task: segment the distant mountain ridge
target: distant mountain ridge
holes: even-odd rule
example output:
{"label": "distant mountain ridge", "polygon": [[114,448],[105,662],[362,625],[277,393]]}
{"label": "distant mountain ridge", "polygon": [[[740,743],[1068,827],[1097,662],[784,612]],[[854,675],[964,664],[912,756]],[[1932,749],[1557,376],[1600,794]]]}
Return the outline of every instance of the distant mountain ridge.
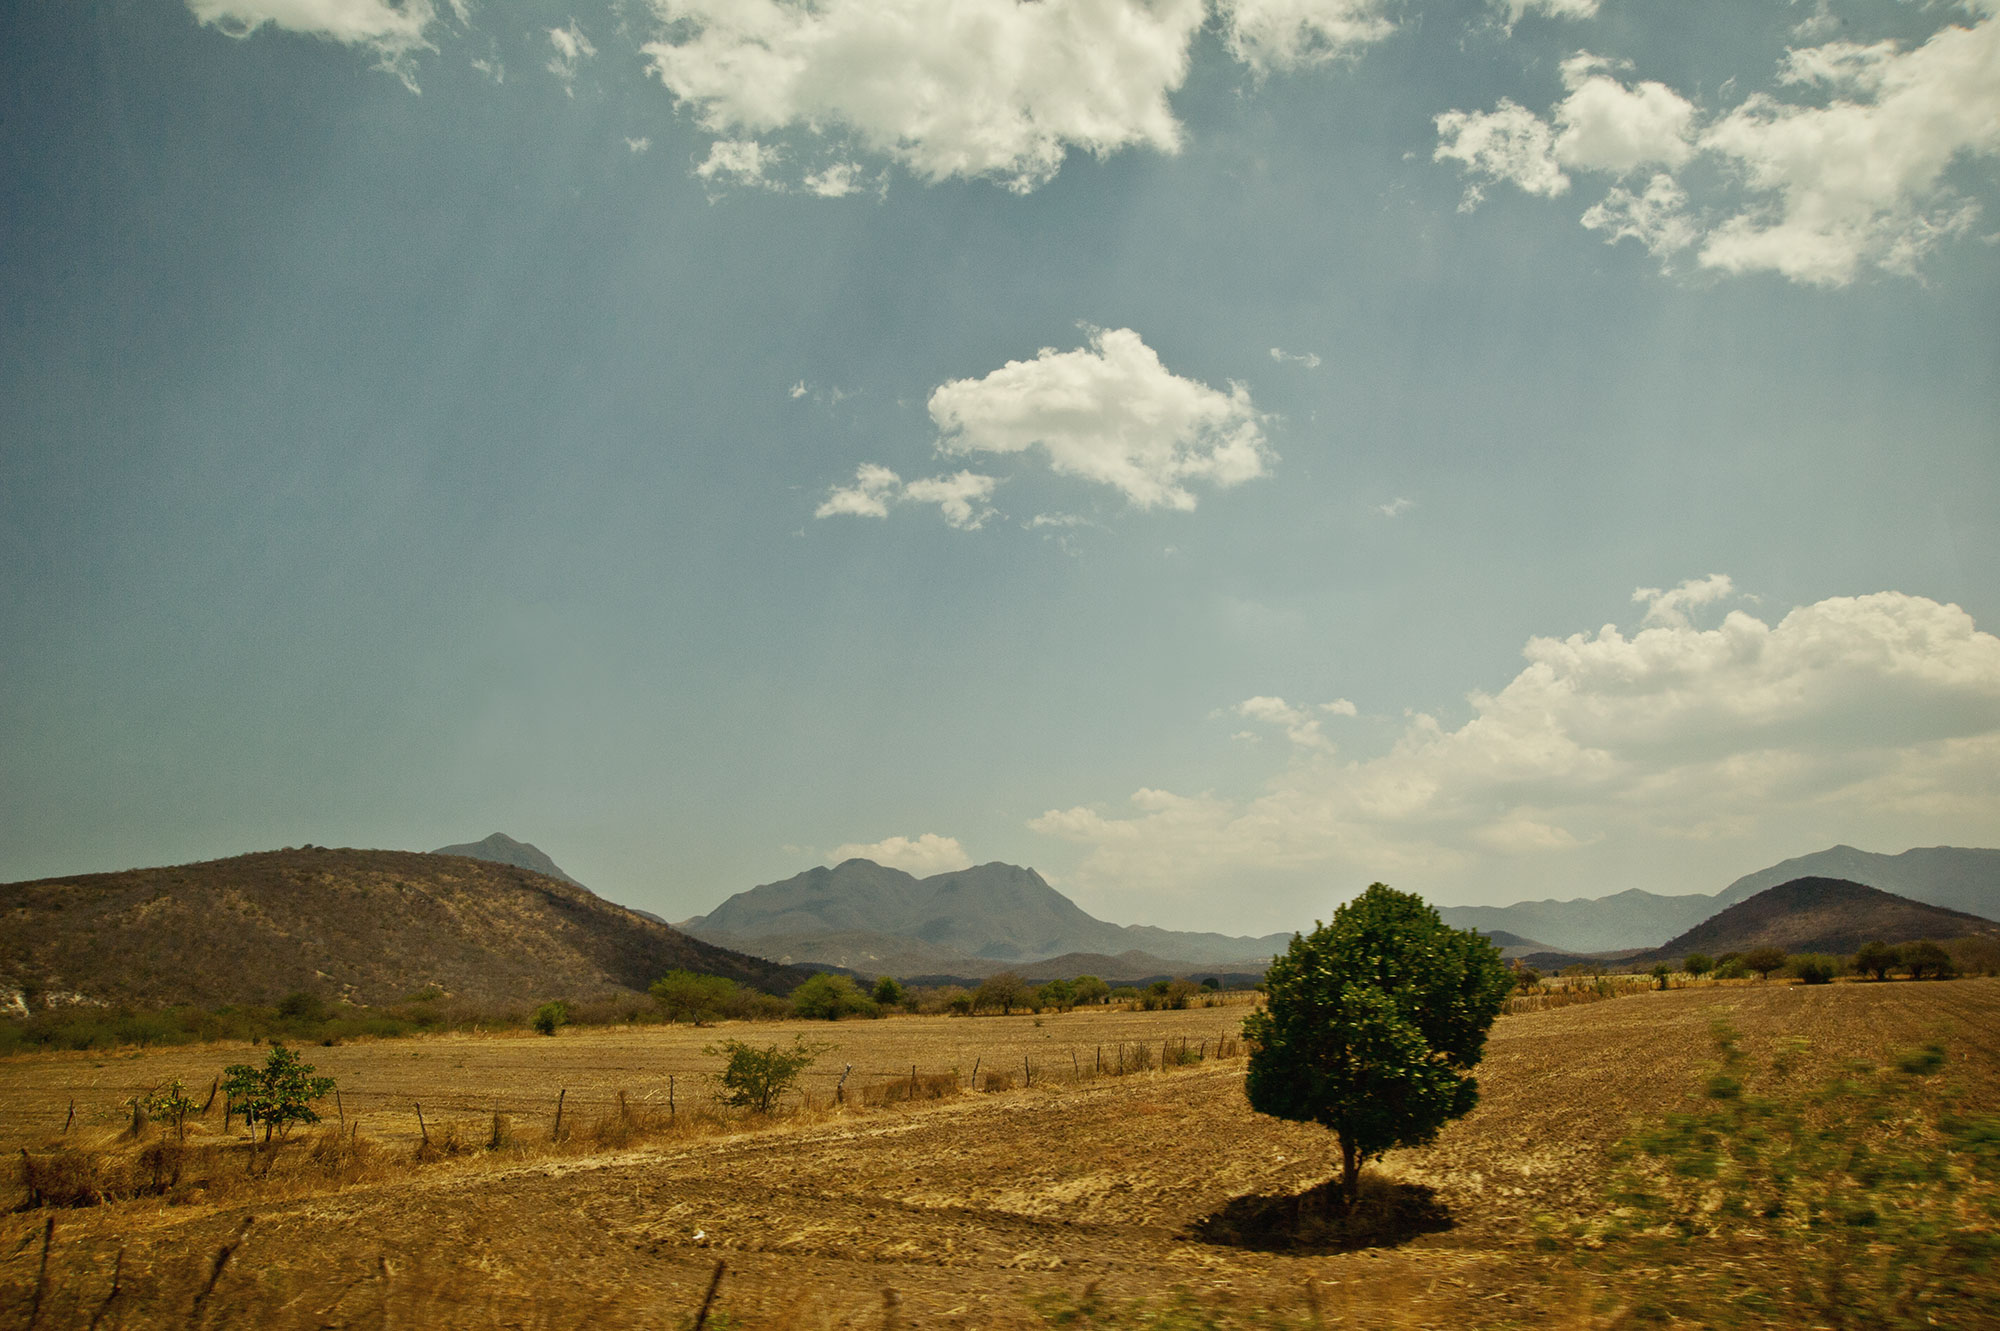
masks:
{"label": "distant mountain ridge", "polygon": [[870,970],[860,958],[870,952],[885,973],[941,972],[980,973],[1078,952],[1112,956],[1137,950],[1176,965],[1254,964],[1259,968],[1290,941],[1290,933],[1245,937],[1113,924],[1092,917],[1030,869],[996,862],[922,878],[863,859],[852,859],[734,894],[709,914],[685,921],[681,927],[696,937],[754,951],[778,944],[781,954],[801,960],[826,960]]}
{"label": "distant mountain ridge", "polygon": [[581,887],[581,883],[563,870],[545,853],[533,844],[517,841],[501,832],[494,832],[480,842],[446,846],[429,853],[439,855],[454,855],[514,866]]}
{"label": "distant mountain ridge", "polygon": [[1849,955],[1869,941],[1894,943],[1973,936],[2000,938],[2000,923],[1965,912],[1930,905],[1855,882],[1827,877],[1803,877],[1762,889],[1635,961],[1680,959],[1695,951],[1713,956],[1760,947],[1776,947],[1792,953],[1816,952]]}
{"label": "distant mountain ridge", "polygon": [[511,1002],[641,991],[669,969],[716,973],[774,993],[787,993],[811,973],[715,946],[619,907],[568,881],[480,858],[407,852],[304,847],[193,864],[0,885],[0,989],[60,993],[95,1002],[149,1004],[269,1003],[300,989],[368,1005],[396,1002],[427,985],[478,1002]]}
{"label": "distant mountain ridge", "polygon": [[1990,919],[2000,916],[2000,849],[1941,847],[1917,848],[1894,855],[1865,852],[1844,844],[1794,858],[1741,877],[1716,894],[1660,895],[1635,889],[1600,898],[1529,901],[1503,907],[1441,906],[1440,915],[1454,927],[1507,932],[1541,940],[1557,951],[1584,954],[1661,946],[1720,912],[1771,887],[1802,878],[1828,878],[1854,882],[1929,905]]}

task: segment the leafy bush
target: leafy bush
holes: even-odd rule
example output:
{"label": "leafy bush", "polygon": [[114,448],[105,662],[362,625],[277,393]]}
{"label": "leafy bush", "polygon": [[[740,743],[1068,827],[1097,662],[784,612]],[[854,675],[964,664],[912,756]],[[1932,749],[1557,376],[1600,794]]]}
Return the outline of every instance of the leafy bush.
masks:
{"label": "leafy bush", "polygon": [[1537,989],[1540,985],[1543,977],[1535,967],[1521,964],[1514,972],[1514,984],[1519,990],[1530,991]]}
{"label": "leafy bush", "polygon": [[998,1008],[1003,1015],[1009,1015],[1014,1007],[1029,1007],[1033,1005],[1032,991],[1023,978],[1012,971],[1002,971],[986,978],[974,992],[972,1006],[975,1012],[983,1009]]}
{"label": "leafy bush", "polygon": [[879,977],[871,993],[872,1000],[881,1007],[888,1008],[899,1006],[905,1001],[906,993],[905,987],[893,976],[885,975]]}
{"label": "leafy bush", "polygon": [[1797,955],[1791,958],[1791,968],[1795,976],[1808,985],[1829,984],[1841,968],[1838,959],[1829,955],[1813,953]]}
{"label": "leafy bush", "polygon": [[1648,973],[1655,982],[1657,989],[1664,991],[1668,989],[1670,980],[1674,972],[1672,966],[1665,962],[1659,962],[1654,965]]}
{"label": "leafy bush", "polygon": [[652,983],[649,992],[668,1022],[673,1023],[685,1018],[698,1026],[721,1017],[736,998],[737,984],[725,977],[674,969]]}
{"label": "leafy bush", "polygon": [[1110,997],[1111,990],[1104,980],[1093,975],[1080,975],[1070,982],[1074,1002],[1079,1006],[1104,1002]]}
{"label": "leafy bush", "polygon": [[732,1038],[704,1048],[704,1054],[725,1058],[724,1068],[717,1076],[725,1103],[767,1114],[780,1098],[792,1090],[801,1074],[823,1053],[834,1047],[828,1043],[806,1041],[803,1036],[795,1036],[793,1045],[787,1049],[774,1043],[762,1049]]}
{"label": "leafy bush", "polygon": [[1059,1012],[1069,1011],[1076,1006],[1075,992],[1070,982],[1062,979],[1054,979],[1042,985],[1035,991],[1034,1004],[1039,1008],[1052,1009]]}
{"label": "leafy bush", "polygon": [[1699,978],[1714,970],[1716,963],[1704,953],[1695,953],[1687,956],[1683,962],[1683,970],[1693,977]]}
{"label": "leafy bush", "polygon": [[552,1000],[543,1004],[536,1009],[532,1021],[535,1030],[545,1036],[553,1036],[559,1027],[568,1024],[569,1018],[568,1004],[560,1000]]}
{"label": "leafy bush", "polygon": [[793,1015],[805,1019],[834,1021],[847,1016],[879,1017],[882,1011],[871,998],[862,992],[849,976],[820,972],[795,988],[790,996]]}
{"label": "leafy bush", "polygon": [[249,1125],[264,1124],[267,1143],[275,1130],[285,1136],[293,1123],[318,1123],[320,1119],[312,1104],[335,1091],[335,1080],[330,1077],[315,1077],[315,1066],[301,1062],[296,1053],[281,1044],[274,1044],[262,1069],[245,1063],[224,1068],[223,1090],[229,1110],[242,1114]]}

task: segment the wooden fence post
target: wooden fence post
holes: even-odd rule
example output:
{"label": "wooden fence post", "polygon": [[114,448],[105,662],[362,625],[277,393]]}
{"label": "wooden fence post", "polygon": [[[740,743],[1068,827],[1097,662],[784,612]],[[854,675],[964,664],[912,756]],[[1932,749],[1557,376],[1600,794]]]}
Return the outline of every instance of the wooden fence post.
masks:
{"label": "wooden fence post", "polygon": [[560,1088],[557,1108],[552,1133],[552,1141],[560,1141],[564,1102],[566,1098],[566,1088]]}

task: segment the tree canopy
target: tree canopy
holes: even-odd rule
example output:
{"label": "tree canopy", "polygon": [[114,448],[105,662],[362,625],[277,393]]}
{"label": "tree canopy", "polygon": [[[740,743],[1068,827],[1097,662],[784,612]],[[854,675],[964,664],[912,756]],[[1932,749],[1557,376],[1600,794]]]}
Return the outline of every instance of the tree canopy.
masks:
{"label": "tree canopy", "polygon": [[1343,1193],[1353,1201],[1362,1164],[1392,1148],[1427,1144],[1447,1121],[1467,1113],[1477,1102],[1477,1085],[1469,1070],[1482,1058],[1487,1033],[1513,983],[1496,947],[1475,931],[1452,929],[1419,897],[1376,883],[1308,935],[1295,935],[1287,952],[1275,959],[1266,977],[1267,1003],[1245,1021],[1245,1034],[1252,1046],[1245,1086],[1252,1109],[1279,1118],[1317,1123],[1337,1133],[1343,1154]]}

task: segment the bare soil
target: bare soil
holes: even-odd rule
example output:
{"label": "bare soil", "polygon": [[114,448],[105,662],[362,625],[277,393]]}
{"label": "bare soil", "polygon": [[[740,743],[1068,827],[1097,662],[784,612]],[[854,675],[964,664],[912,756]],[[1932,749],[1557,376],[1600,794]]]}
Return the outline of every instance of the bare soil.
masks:
{"label": "bare soil", "polygon": [[[1802,1036],[1821,1067],[1942,1038],[1961,1095],[2000,1104],[2000,982],[1712,985],[1501,1018],[1480,1071],[1482,1105],[1426,1149],[1394,1153],[1377,1168],[1378,1225],[1355,1236],[1304,1223],[1337,1159],[1324,1131],[1253,1116],[1242,1099],[1242,1061],[1212,1057],[1246,1008],[976,1019],[898,1017],[878,1022],[438,1038],[313,1049],[308,1058],[341,1082],[343,1111],[381,1151],[359,1182],[238,1191],[218,1200],[142,1200],[68,1211],[19,1211],[0,1218],[0,1316],[40,1325],[441,1326],[689,1326],[720,1263],[725,1265],[710,1326],[1039,1326],[1077,1306],[1185,1296],[1249,1325],[1602,1326],[1605,1291],[1532,1240],[1537,1217],[1568,1218],[1600,1210],[1608,1144],[1690,1097],[1715,1061],[1710,1025],[1726,1018],[1754,1049]],[[0,1140],[10,1150],[51,1145],[75,1095],[79,1135],[107,1143],[127,1119],[124,1097],[174,1075],[205,1088],[219,1066],[260,1052],[208,1047],[119,1056],[39,1055],[0,1062]],[[700,1051],[719,1036],[788,1041],[794,1030],[839,1044],[815,1068],[805,1105],[767,1123],[709,1124],[700,1077],[718,1062]],[[685,1130],[630,1150],[544,1149],[559,1090],[570,1115],[615,1114],[617,1091],[657,1116],[671,1075]],[[954,1070],[969,1082],[974,1064],[1011,1073],[1014,1089],[868,1108],[857,1090]],[[495,1111],[509,1115],[521,1145],[415,1165],[418,1102],[434,1135],[454,1125],[482,1141]],[[1195,1066],[1095,1077],[1098,1050],[1180,1047],[1210,1053]],[[1965,1308],[1958,1326],[1996,1325],[1995,1309]],[[829,1100],[850,1063],[843,1106]]]}

